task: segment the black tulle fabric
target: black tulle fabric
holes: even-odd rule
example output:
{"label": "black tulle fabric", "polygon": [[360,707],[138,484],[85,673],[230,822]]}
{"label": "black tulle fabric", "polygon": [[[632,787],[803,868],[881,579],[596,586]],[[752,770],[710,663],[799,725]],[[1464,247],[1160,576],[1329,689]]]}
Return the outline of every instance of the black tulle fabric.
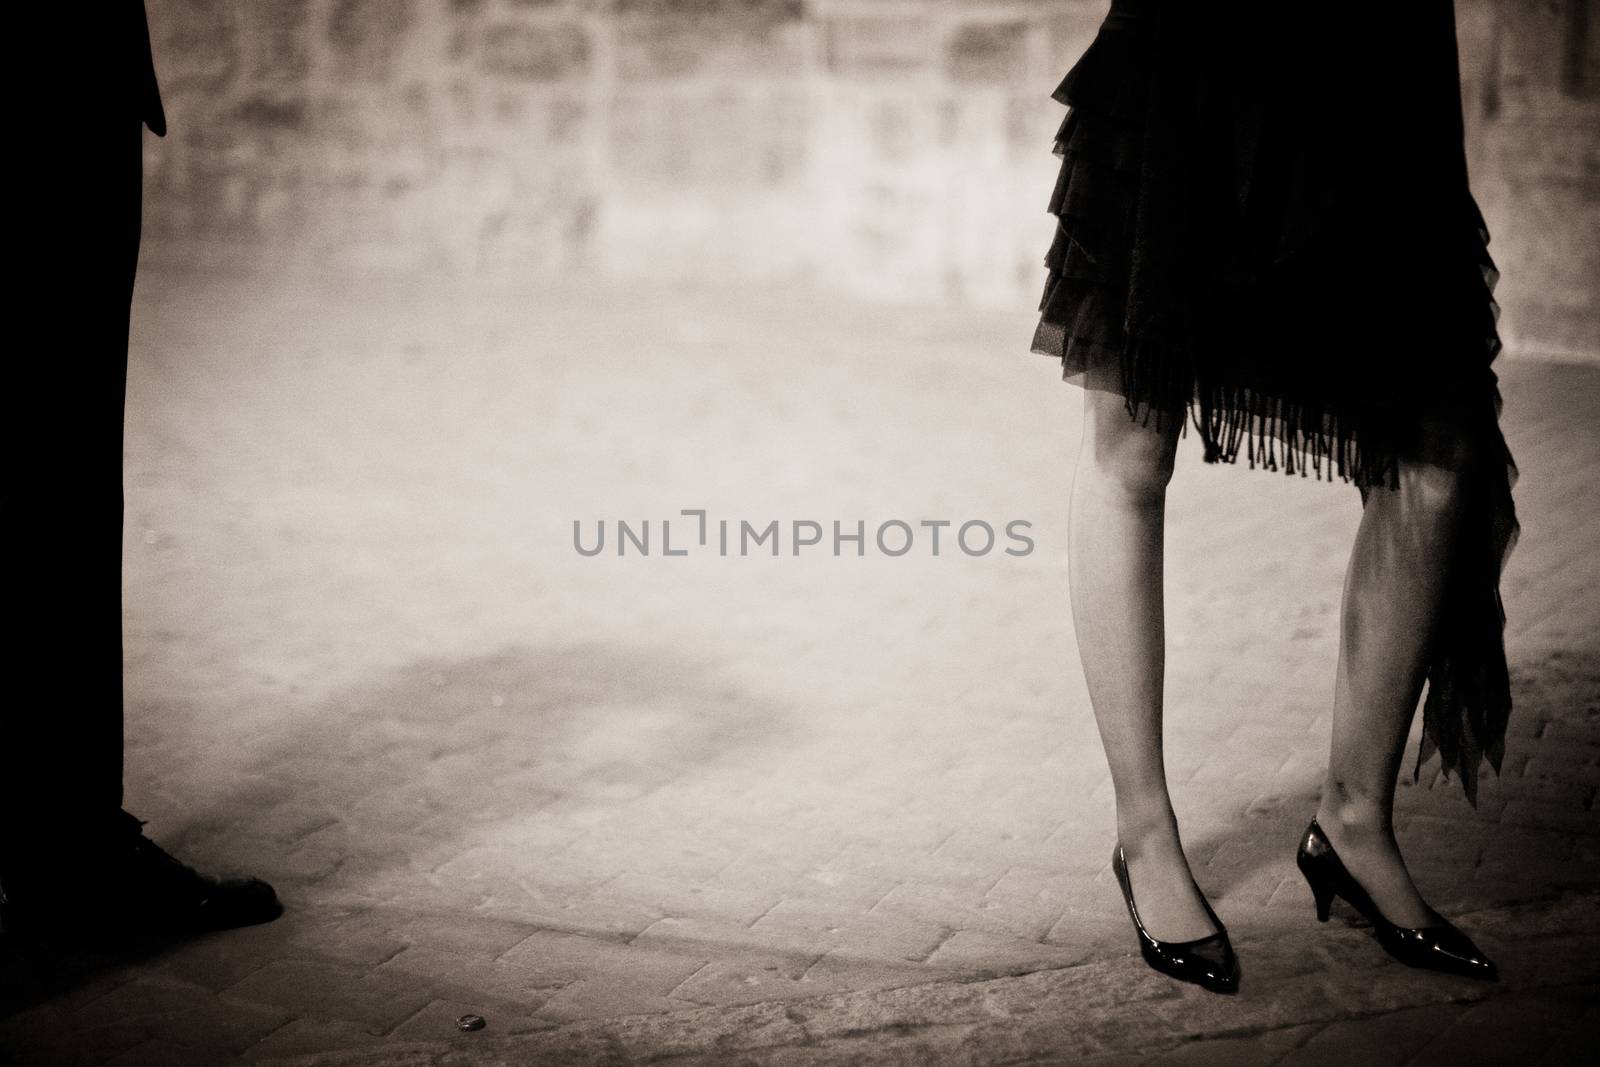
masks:
{"label": "black tulle fabric", "polygon": [[1459,467],[1469,492],[1439,627],[1429,658],[1422,744],[1414,774],[1436,751],[1475,805],[1479,763],[1499,769],[1511,706],[1498,579],[1519,531],[1510,493],[1517,473],[1499,427],[1500,393],[1491,365],[1499,350],[1487,228],[1467,184],[1453,6],[1449,0],[1357,1],[1341,6],[1116,0],[1096,39],[1052,95],[1069,109],[1055,141],[1062,167],[1047,208],[1058,219],[1032,350],[1062,359],[1065,378],[1084,383],[1087,370],[1114,364],[1130,416],[1145,422],[1187,418],[1204,443],[1205,459],[1348,481],[1367,493],[1397,489],[1402,460]]}

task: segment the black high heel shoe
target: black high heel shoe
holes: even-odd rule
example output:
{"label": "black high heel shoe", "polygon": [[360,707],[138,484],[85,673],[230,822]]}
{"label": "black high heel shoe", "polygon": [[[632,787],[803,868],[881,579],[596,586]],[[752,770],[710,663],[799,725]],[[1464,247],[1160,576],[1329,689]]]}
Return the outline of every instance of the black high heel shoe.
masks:
{"label": "black high heel shoe", "polygon": [[1202,893],[1201,898],[1209,916],[1220,932],[1203,938],[1181,942],[1164,942],[1151,937],[1143,926],[1135,905],[1122,846],[1118,844],[1113,853],[1112,866],[1138,937],[1142,956],[1150,967],[1173,978],[1198,985],[1210,991],[1223,994],[1236,994],[1239,984],[1239,966],[1225,928]]}
{"label": "black high heel shoe", "polygon": [[1441,917],[1438,924],[1417,928],[1399,927],[1385,919],[1367,893],[1348,871],[1314,817],[1297,851],[1297,864],[1314,894],[1318,921],[1328,922],[1333,897],[1341,896],[1369,921],[1380,944],[1393,957],[1406,965],[1492,981],[1499,979],[1496,966],[1465,934]]}

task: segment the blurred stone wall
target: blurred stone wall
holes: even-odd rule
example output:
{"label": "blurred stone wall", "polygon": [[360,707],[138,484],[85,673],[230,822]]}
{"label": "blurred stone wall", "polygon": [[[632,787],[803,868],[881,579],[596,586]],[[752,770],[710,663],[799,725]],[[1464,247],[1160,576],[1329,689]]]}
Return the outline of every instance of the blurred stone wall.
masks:
{"label": "blurred stone wall", "polygon": [[1497,295],[1503,307],[1502,331],[1511,350],[1600,362],[1600,0],[1456,0],[1458,35],[1462,56],[1463,98],[1473,185],[1491,230],[1491,250],[1503,275]]}
{"label": "blurred stone wall", "polygon": [[[1048,147],[1063,112],[1047,96],[1099,25],[1106,0],[253,0],[147,0],[171,134],[148,148],[147,262],[194,265],[329,263],[476,272],[510,270],[532,279],[586,273],[621,278],[805,285],[891,299],[952,300],[999,308],[1037,300],[1051,224],[1043,209],[1057,164]],[[1459,0],[1474,176],[1496,237],[1508,334],[1525,347],[1567,351],[1595,347],[1600,103],[1594,0]]]}

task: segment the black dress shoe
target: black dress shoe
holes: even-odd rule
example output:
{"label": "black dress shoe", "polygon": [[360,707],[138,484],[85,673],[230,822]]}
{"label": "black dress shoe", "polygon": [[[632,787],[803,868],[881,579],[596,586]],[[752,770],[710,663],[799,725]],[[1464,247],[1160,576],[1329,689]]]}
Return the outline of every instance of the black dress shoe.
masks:
{"label": "black dress shoe", "polygon": [[1219,931],[1204,938],[1181,942],[1159,941],[1147,933],[1137,912],[1122,846],[1118,844],[1113,853],[1112,866],[1138,937],[1142,956],[1150,967],[1173,978],[1198,985],[1212,992],[1234,995],[1239,989],[1240,969],[1225,927],[1201,893],[1201,898],[1208,915]]}
{"label": "black dress shoe", "polygon": [[151,924],[169,930],[194,932],[226,929],[271,922],[284,912],[271,885],[257,878],[216,878],[200,873],[177,860],[143,835],[138,821],[128,817],[135,825],[125,842],[123,858],[126,883],[135,918],[143,913]]}
{"label": "black dress shoe", "polygon": [[1466,935],[1441,916],[1437,924],[1419,928],[1400,927],[1386,920],[1369,896],[1347,869],[1314,817],[1300,843],[1296,863],[1312,889],[1319,921],[1328,921],[1334,896],[1342,897],[1369,921],[1380,944],[1393,957],[1406,965],[1492,981],[1499,979],[1496,966]]}
{"label": "black dress shoe", "polygon": [[271,886],[256,878],[221,879],[204,875],[185,865],[144,836],[141,821],[121,811],[106,832],[70,842],[70,849],[7,873],[4,888],[8,927],[29,928],[89,939],[199,933],[271,922],[284,912]]}

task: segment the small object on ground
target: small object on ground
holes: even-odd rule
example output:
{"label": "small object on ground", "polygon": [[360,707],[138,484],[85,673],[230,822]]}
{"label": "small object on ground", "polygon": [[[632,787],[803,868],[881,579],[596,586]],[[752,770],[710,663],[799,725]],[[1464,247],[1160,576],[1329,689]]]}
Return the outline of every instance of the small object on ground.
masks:
{"label": "small object on ground", "polygon": [[461,1031],[468,1032],[484,1029],[486,1025],[486,1020],[483,1016],[475,1014],[464,1014],[457,1019],[456,1024]]}

